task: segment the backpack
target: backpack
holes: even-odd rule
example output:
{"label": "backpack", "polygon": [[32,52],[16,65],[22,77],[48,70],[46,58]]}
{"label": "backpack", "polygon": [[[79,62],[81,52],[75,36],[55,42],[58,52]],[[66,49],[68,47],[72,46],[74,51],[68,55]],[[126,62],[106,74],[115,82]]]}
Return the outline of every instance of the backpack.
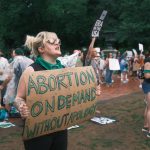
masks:
{"label": "backpack", "polygon": [[3,121],[8,119],[8,111],[7,113],[6,109],[2,109],[4,108],[0,109],[0,121]]}

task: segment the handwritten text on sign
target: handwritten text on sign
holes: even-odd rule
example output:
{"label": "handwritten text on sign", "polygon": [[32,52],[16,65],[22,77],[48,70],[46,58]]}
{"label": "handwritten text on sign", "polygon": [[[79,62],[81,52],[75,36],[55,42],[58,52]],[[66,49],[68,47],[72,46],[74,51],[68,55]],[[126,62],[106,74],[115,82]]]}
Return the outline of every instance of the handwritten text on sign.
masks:
{"label": "handwritten text on sign", "polygon": [[103,20],[104,20],[107,14],[107,11],[105,10],[104,9],[99,19],[97,20],[96,21],[91,34],[91,37],[99,37],[99,33],[101,29],[103,24]]}
{"label": "handwritten text on sign", "polygon": [[26,73],[24,74],[26,86],[26,94],[27,104],[30,110],[30,116],[26,119],[23,136],[24,139],[29,139],[50,133],[66,129],[66,128],[84,121],[91,118],[95,114],[96,106],[96,80],[94,72],[92,66],[88,67],[84,67],[70,68],[62,69],[47,71],[39,71],[32,73]]}

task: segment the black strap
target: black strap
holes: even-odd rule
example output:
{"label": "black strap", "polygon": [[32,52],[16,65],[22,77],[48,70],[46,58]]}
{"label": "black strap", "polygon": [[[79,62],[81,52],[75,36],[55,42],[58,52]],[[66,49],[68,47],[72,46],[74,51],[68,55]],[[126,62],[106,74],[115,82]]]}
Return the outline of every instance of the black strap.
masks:
{"label": "black strap", "polygon": [[38,71],[45,70],[47,69],[45,68],[39,64],[35,63],[34,63],[29,66],[33,67],[34,71]]}

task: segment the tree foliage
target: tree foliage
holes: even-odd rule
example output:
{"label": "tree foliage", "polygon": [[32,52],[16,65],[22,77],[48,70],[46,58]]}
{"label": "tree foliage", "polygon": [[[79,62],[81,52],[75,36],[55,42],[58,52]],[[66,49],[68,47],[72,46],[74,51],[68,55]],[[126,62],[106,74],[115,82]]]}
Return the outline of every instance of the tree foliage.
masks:
{"label": "tree foliage", "polygon": [[141,0],[135,0],[129,1],[123,0],[122,6],[122,12],[120,16],[120,23],[118,31],[119,32],[118,37],[120,39],[119,42],[122,43],[123,43],[129,46],[136,45],[140,42],[146,45],[147,46],[149,46],[150,34],[150,1],[148,0],[139,1]]}
{"label": "tree foliage", "polygon": [[100,15],[103,10],[107,10],[108,13],[103,25],[102,30],[100,33],[100,37],[97,41],[98,45],[104,48],[105,44],[105,32],[110,31],[114,31],[115,33],[116,42],[119,48],[137,48],[138,43],[140,42],[144,44],[145,48],[149,48],[150,32],[150,6],[150,0],[129,0],[131,1],[123,0],[53,0],[11,0],[7,1],[5,0],[1,0],[0,3],[0,48],[8,50],[8,49],[17,47],[24,44],[25,39],[26,35],[35,35],[41,31],[51,31],[56,32],[62,41],[62,48],[64,51],[69,50],[80,48],[83,46],[89,46],[91,30],[96,20]]}

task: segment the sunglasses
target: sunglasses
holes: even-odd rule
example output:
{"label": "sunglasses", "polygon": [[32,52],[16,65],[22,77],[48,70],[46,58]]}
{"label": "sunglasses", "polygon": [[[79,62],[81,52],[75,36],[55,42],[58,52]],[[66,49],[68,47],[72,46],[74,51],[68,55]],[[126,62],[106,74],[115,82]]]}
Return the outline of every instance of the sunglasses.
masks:
{"label": "sunglasses", "polygon": [[61,40],[59,39],[51,39],[47,41],[49,44],[54,45],[61,45]]}
{"label": "sunglasses", "polygon": [[100,52],[94,51],[93,52],[95,53],[99,53],[100,55]]}

